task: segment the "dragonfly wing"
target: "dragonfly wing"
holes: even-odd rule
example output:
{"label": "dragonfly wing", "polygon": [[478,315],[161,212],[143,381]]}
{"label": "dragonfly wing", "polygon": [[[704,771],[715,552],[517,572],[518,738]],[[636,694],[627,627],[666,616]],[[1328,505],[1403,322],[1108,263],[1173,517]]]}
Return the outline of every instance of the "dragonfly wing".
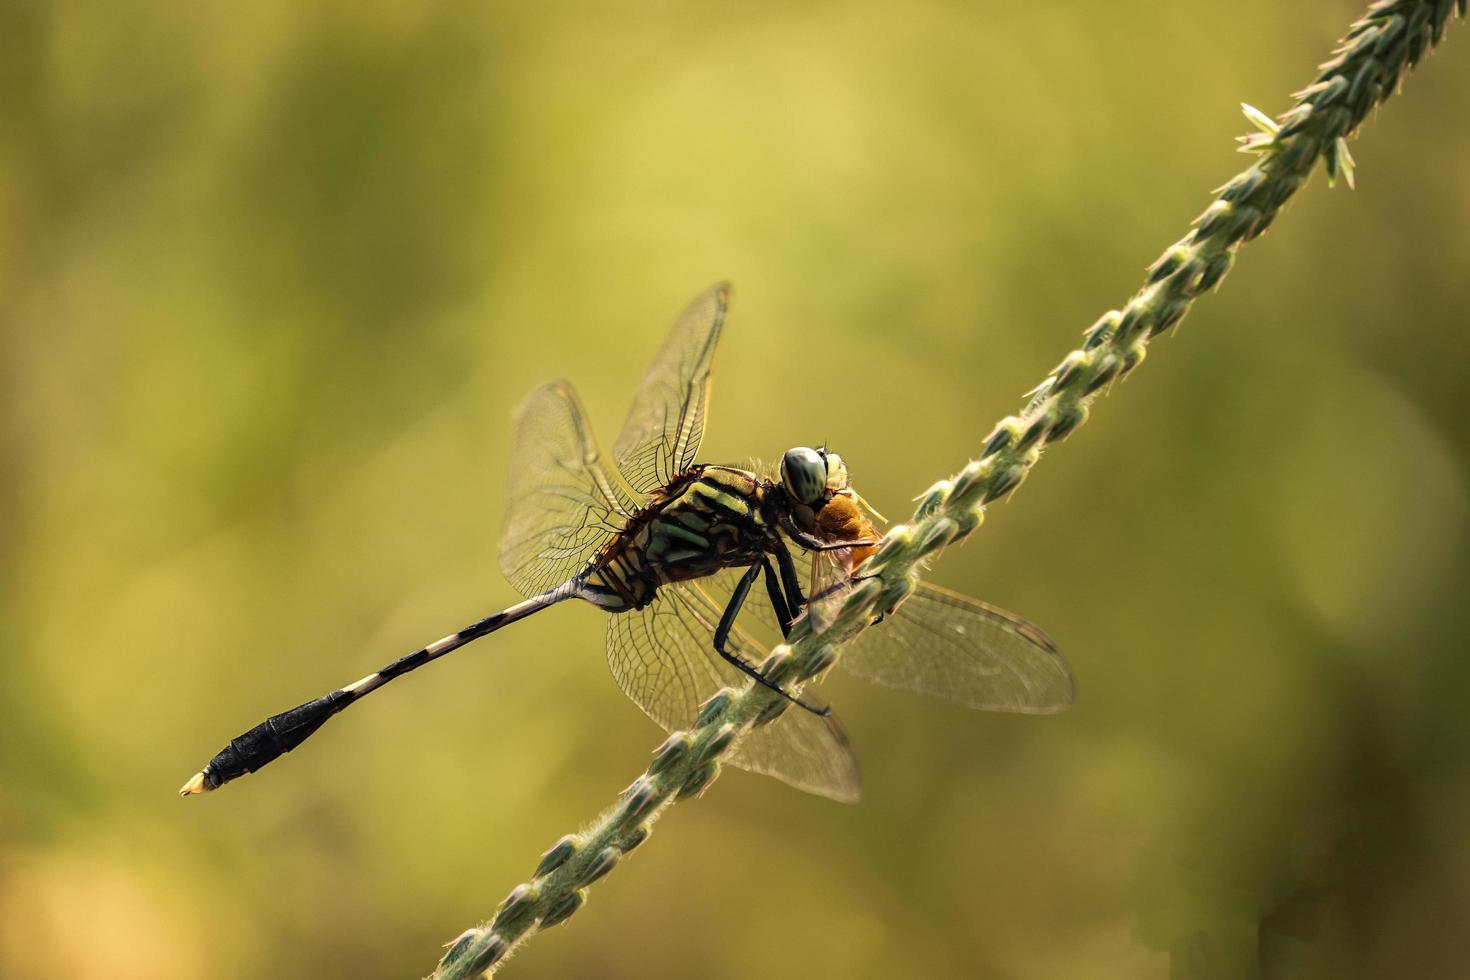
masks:
{"label": "dragonfly wing", "polygon": [[508,581],[524,595],[532,596],[558,586],[578,573],[609,538],[620,531],[636,508],[639,498],[605,469],[590,425],[570,384],[556,380],[533,391],[517,411],[510,453],[507,514],[500,544],[500,566]]}
{"label": "dragonfly wing", "polygon": [[[806,614],[817,629],[826,631],[839,611],[852,585],[847,575],[838,564],[839,555],[846,554],[845,550],[816,553],[804,551],[795,556],[798,573],[808,585]],[[838,642],[847,639],[854,631],[850,630],[840,635],[832,634],[829,639]]]}
{"label": "dragonfly wing", "polygon": [[1072,673],[1046,634],[1032,624],[978,600],[922,583],[895,612],[851,640],[838,664],[855,675],[884,686],[938,697],[975,709],[1028,713],[1049,713],[1066,709],[1075,699]]}
{"label": "dragonfly wing", "polygon": [[728,307],[729,286],[721,283],[701,294],[684,310],[642,380],[632,406],[614,446],[614,460],[634,490],[644,493],[667,484],[694,463],[703,434],[712,360]]}
{"label": "dragonfly wing", "polygon": [[[688,728],[694,723],[700,705],[722,687],[742,688],[748,679],[716,654],[711,641],[721,611],[697,585],[686,583],[664,587],[656,601],[644,609],[609,616],[607,651],[611,670],[623,692],[668,732]],[[861,785],[856,761],[841,729],[831,720],[794,707],[773,722],[744,736],[729,759],[738,767],[772,776],[796,788],[843,802],[853,802],[860,797]],[[767,652],[737,627],[730,635],[731,648],[753,664],[763,660]]]}

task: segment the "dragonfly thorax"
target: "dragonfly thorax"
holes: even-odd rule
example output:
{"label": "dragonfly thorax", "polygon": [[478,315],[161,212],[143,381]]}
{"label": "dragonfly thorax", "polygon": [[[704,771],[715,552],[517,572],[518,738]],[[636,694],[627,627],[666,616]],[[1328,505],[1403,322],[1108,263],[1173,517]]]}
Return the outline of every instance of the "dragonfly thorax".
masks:
{"label": "dragonfly thorax", "polygon": [[608,611],[640,609],[652,601],[657,591],[667,584],[704,578],[723,568],[747,567],[771,549],[777,532],[775,522],[768,517],[768,508],[776,503],[766,497],[774,485],[752,472],[726,466],[697,465],[676,478],[669,486],[658,489],[651,504],[635,515],[621,533],[609,542],[582,575],[579,588],[582,595]]}

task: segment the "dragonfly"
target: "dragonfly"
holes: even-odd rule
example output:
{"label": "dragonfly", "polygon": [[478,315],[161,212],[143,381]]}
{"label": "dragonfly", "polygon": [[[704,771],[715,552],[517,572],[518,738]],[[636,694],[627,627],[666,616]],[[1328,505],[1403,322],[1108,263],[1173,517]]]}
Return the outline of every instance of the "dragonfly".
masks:
{"label": "dragonfly", "polygon": [[[615,682],[648,716],[670,732],[689,727],[710,695],[744,681],[770,687],[794,708],[735,743],[732,764],[774,777],[800,789],[847,803],[858,798],[862,785],[854,753],[834,714],[773,684],[759,669],[769,650],[758,634],[789,636],[815,597],[831,596],[853,577],[878,542],[874,511],[853,488],[840,454],[801,446],[785,452],[775,472],[696,462],[708,411],[713,356],[727,317],[730,287],[719,283],[685,308],[641,381],[609,461],[603,455],[572,385],[558,379],[535,390],[519,407],[513,431],[506,513],[499,555],[501,571],[525,599],[403,657],[347,686],[270,717],[231,741],[179,790],[185,796],[209,792],[292,751],[336,714],[392,681],[493,632],[567,600],[581,600],[607,612],[606,654]],[[927,694],[977,709],[1047,714],[1071,705],[1072,673],[1047,634],[1023,619],[972,598],[921,583],[909,598],[847,644],[838,669],[884,686]],[[748,601],[759,580],[766,601]]]}

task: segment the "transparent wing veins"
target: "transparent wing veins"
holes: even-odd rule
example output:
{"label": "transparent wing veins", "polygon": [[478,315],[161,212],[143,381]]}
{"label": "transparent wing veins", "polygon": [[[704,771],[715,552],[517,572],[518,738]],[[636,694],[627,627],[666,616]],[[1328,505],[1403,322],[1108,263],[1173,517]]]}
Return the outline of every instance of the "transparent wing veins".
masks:
{"label": "transparent wing veins", "polygon": [[531,392],[517,412],[511,444],[506,517],[500,545],[500,566],[508,581],[527,597],[552,589],[576,575],[608,539],[622,530],[642,500],[604,467],[594,435],[572,387],[566,381],[553,381]]}
{"label": "transparent wing veins", "polygon": [[721,283],[704,292],[683,311],[643,378],[613,449],[618,468],[634,491],[645,493],[667,484],[695,462],[704,431],[712,361],[728,307],[729,285]]}
{"label": "transparent wing veins", "polygon": [[[607,639],[609,666],[622,691],[668,732],[688,728],[695,719],[699,706],[721,687],[742,687],[749,681],[714,652],[711,639],[721,611],[698,585],[682,583],[664,587],[654,603],[642,610],[610,615]],[[793,707],[773,722],[744,736],[729,759],[738,767],[772,776],[794,787],[843,802],[853,802],[860,796],[861,782],[856,761],[841,730],[831,721]],[[752,663],[759,663],[767,652],[737,626],[730,636],[731,648]]]}
{"label": "transparent wing veins", "polygon": [[934,696],[976,709],[1024,713],[1050,713],[1066,709],[1074,700],[1074,683],[1070,669],[1045,633],[1029,622],[973,598],[922,583],[910,598],[881,622],[868,628],[849,643],[838,665],[850,673],[883,686]]}

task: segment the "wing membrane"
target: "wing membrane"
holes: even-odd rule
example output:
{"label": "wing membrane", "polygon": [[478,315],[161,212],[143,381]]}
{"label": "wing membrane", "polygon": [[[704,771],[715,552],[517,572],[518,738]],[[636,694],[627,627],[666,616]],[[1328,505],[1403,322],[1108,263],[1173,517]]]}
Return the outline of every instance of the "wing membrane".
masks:
{"label": "wing membrane", "polygon": [[696,298],[682,313],[643,378],[613,450],[617,466],[633,489],[643,494],[667,483],[694,463],[703,434],[712,359],[726,315],[729,295],[729,285],[720,283]]}
{"label": "wing membrane", "polygon": [[1051,713],[1070,707],[1075,693],[1070,669],[1044,632],[1028,622],[978,600],[922,583],[900,608],[850,641],[838,664],[854,675],[884,686],[938,697],[975,709],[1027,713]]}
{"label": "wing membrane", "polygon": [[[698,586],[686,583],[664,587],[655,602],[642,610],[609,616],[607,643],[609,664],[619,686],[645,713],[669,732],[690,727],[700,704],[721,687],[743,687],[748,679],[720,658],[711,645],[720,611]],[[729,760],[739,768],[770,775],[793,787],[843,802],[854,802],[860,795],[860,778],[855,760],[844,736],[832,721],[793,707],[773,722],[744,736]],[[767,652],[736,627],[730,638],[732,648],[753,664],[763,660]]]}
{"label": "wing membrane", "polygon": [[500,543],[500,566],[508,581],[524,595],[532,596],[555,587],[578,573],[604,542],[621,530],[637,506],[637,497],[605,470],[592,430],[570,384],[556,380],[533,391],[517,412],[510,453],[507,514]]}

